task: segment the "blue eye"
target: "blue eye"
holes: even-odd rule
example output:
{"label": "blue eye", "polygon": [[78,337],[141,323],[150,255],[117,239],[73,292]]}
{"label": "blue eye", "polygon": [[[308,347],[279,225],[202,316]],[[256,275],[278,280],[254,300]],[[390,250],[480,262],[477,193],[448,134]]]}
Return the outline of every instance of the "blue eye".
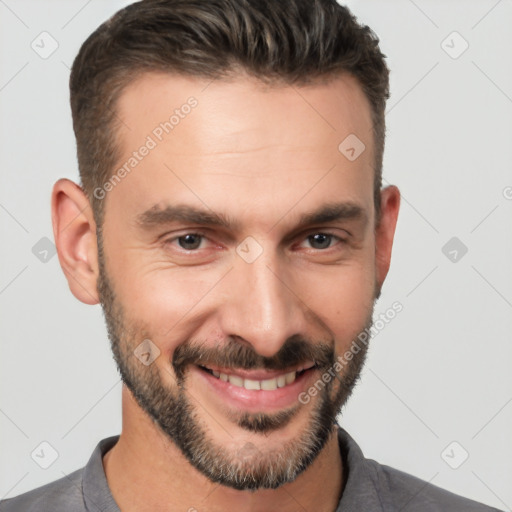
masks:
{"label": "blue eye", "polygon": [[334,236],[329,234],[323,233],[319,233],[312,235],[308,236],[307,239],[311,246],[315,249],[326,249],[330,247]]}
{"label": "blue eye", "polygon": [[193,250],[198,248],[201,244],[203,236],[199,234],[195,233],[191,233],[184,235],[177,238],[179,244],[183,249],[188,250]]}

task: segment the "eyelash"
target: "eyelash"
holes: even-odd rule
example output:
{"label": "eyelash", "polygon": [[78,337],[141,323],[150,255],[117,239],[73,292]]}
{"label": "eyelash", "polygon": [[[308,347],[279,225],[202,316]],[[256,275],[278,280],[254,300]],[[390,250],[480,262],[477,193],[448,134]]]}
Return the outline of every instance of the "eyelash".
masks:
{"label": "eyelash", "polygon": [[[204,239],[208,239],[207,234],[203,232],[199,231],[190,231],[171,238],[164,241],[164,245],[169,245],[188,235],[192,235],[201,237]],[[314,231],[305,235],[304,240],[307,240],[309,237],[320,234],[330,237],[342,245],[346,245],[348,241],[334,234],[327,231]],[[198,253],[201,249],[193,249],[189,250],[179,247],[179,250],[187,254]],[[320,249],[310,248],[308,249],[315,251],[326,252],[333,248],[337,244],[335,243],[324,249]]]}

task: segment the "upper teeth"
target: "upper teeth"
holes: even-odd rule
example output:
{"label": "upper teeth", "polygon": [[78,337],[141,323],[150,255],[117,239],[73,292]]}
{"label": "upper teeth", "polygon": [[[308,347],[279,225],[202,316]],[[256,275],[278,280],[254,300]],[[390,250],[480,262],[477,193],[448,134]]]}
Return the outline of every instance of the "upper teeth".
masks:
{"label": "upper teeth", "polygon": [[275,378],[263,380],[255,380],[247,379],[234,375],[230,375],[212,370],[214,376],[224,381],[228,382],[237,387],[243,387],[249,390],[274,390],[285,386],[294,382],[296,378],[296,373],[302,369],[293,371]]}

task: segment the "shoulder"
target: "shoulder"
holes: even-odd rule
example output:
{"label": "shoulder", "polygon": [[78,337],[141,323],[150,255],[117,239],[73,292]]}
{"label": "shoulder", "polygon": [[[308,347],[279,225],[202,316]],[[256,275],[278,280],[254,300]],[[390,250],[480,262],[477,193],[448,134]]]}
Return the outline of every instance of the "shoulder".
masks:
{"label": "shoulder", "polygon": [[110,492],[102,463],[102,457],[119,440],[119,434],[102,440],[97,445],[85,466],[60,479],[20,495],[16,497],[0,501],[0,512],[84,512],[91,510],[120,511]]}
{"label": "shoulder", "polygon": [[0,501],[0,512],[78,512],[85,511],[82,489],[82,484],[83,468],[76,471],[60,479],[10,499]]}
{"label": "shoulder", "polygon": [[376,486],[382,489],[386,489],[388,498],[398,510],[409,511],[441,512],[450,511],[479,512],[489,512],[499,510],[450,492],[414,476],[370,459],[365,460],[367,469]]}
{"label": "shoulder", "polygon": [[445,512],[449,511],[478,512],[490,512],[498,510],[450,492],[412,475],[365,457],[361,449],[352,437],[343,428],[339,427],[338,434],[343,463],[347,470],[345,488],[337,512],[367,510],[386,512]]}

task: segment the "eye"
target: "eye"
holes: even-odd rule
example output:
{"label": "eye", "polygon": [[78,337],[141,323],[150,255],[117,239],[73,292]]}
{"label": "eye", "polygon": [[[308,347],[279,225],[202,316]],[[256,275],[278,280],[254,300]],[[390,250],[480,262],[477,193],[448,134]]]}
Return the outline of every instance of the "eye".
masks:
{"label": "eye", "polygon": [[210,236],[208,232],[198,231],[183,231],[177,232],[171,237],[163,240],[163,248],[168,256],[172,260],[176,263],[186,265],[190,264],[192,265],[206,263],[213,261],[219,256],[223,248],[221,244],[216,243]]}
{"label": "eye", "polygon": [[324,233],[316,233],[318,234],[311,235],[307,237],[308,242],[310,243],[313,248],[318,249],[324,249],[328,248],[331,244],[332,240],[332,236]]}
{"label": "eye", "polygon": [[204,238],[202,234],[196,233],[188,233],[184,235],[176,238],[180,247],[186,250],[194,250],[198,248],[201,244],[203,238]]}
{"label": "eye", "polygon": [[324,250],[330,248],[335,242],[339,242],[344,243],[342,239],[334,235],[327,233],[323,233],[319,232],[321,233],[317,233],[307,236],[306,240],[310,245],[313,249]]}

